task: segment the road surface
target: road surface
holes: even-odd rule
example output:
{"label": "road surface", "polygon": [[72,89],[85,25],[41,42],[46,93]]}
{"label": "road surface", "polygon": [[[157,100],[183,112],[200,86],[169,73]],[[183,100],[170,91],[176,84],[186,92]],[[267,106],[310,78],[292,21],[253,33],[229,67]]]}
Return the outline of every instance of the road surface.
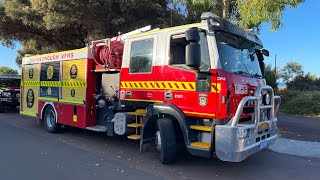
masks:
{"label": "road surface", "polygon": [[[58,180],[117,179],[129,179],[133,180],[138,179],[192,179],[264,179],[319,179],[320,159],[294,156],[277,153],[267,150],[259,153],[240,163],[230,163],[222,162],[216,159],[208,159],[196,157],[189,155],[180,155],[176,164],[166,166],[161,164],[158,159],[158,153],[152,151],[144,153],[139,153],[139,143],[120,137],[107,137],[103,134],[71,128],[64,132],[59,134],[53,134],[47,133],[44,127],[39,126],[35,119],[19,115],[15,112],[0,114],[0,179],[7,180]],[[308,131],[308,135],[304,137],[302,129],[300,132],[302,136],[290,135],[290,129],[299,129],[302,127],[295,127],[295,123],[290,123],[282,136],[291,137],[315,138],[312,131]],[[309,128],[313,128],[316,126],[311,123]],[[311,121],[316,124],[320,121]]]}

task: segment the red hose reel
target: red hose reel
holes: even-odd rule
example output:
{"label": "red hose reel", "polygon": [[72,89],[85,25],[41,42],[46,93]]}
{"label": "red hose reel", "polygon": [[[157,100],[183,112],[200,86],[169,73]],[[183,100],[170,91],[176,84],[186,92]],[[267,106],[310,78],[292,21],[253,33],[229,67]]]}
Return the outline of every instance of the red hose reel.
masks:
{"label": "red hose reel", "polygon": [[93,45],[91,48],[93,59],[94,60],[96,64],[101,66],[105,69],[120,69],[122,64],[122,58],[124,46],[124,44],[119,41],[112,41],[109,43],[103,43],[99,42],[93,43]]}

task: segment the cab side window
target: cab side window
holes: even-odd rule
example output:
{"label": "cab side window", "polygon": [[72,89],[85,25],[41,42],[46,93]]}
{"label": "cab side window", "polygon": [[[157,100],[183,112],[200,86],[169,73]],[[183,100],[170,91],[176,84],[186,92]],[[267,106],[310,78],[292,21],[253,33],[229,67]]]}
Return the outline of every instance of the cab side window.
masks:
{"label": "cab side window", "polygon": [[133,41],[131,44],[130,62],[129,69],[130,73],[144,73],[151,72],[152,68],[153,52],[153,45],[154,40],[155,39],[152,38],[148,39]]}
{"label": "cab side window", "polygon": [[[186,51],[186,47],[188,43],[185,38],[185,34],[177,34],[179,35],[174,35],[171,37],[170,46],[170,56],[169,65],[180,68],[187,69],[192,69],[186,65],[186,59],[185,55]],[[200,70],[203,71],[209,71],[210,69],[210,60],[208,47],[207,40],[205,33],[201,32],[200,35],[200,43],[199,41],[201,48],[201,63]]]}

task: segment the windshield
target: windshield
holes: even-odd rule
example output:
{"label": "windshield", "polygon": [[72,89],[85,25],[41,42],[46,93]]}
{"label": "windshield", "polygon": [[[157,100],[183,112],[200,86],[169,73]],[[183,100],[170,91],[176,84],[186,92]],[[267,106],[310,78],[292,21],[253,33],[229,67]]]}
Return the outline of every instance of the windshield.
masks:
{"label": "windshield", "polygon": [[215,32],[217,44],[221,65],[223,70],[236,74],[244,75],[248,76],[257,77],[262,77],[262,75],[259,64],[257,56],[255,52],[255,45],[251,42],[228,33],[222,32]]}

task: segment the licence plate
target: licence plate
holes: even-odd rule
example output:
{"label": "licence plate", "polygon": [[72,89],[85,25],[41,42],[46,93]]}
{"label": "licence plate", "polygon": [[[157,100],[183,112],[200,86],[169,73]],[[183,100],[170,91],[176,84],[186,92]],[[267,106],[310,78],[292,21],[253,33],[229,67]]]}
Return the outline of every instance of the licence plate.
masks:
{"label": "licence plate", "polygon": [[261,142],[260,145],[260,149],[262,149],[266,148],[268,144],[267,141],[263,141],[265,142]]}

